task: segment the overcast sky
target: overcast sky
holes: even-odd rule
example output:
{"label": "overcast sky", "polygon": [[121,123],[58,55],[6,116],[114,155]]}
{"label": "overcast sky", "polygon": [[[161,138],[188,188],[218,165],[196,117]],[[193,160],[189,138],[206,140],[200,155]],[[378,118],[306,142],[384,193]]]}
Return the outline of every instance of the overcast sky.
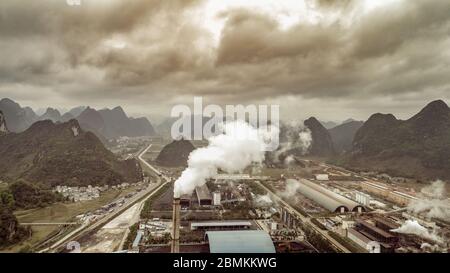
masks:
{"label": "overcast sky", "polygon": [[450,103],[450,0],[340,0],[225,0],[81,0],[81,6],[68,6],[65,0],[0,0],[0,98],[8,97],[33,108],[52,107],[69,108],[80,105],[89,105],[99,108],[121,105],[129,114],[138,115],[145,114],[154,119],[170,114],[171,106],[178,103],[191,104],[194,96],[202,96],[206,103],[223,104],[279,104],[282,116],[287,119],[303,119],[313,115],[323,120],[366,119],[374,112],[394,113],[398,118],[406,118],[415,113],[431,100],[440,99]]}

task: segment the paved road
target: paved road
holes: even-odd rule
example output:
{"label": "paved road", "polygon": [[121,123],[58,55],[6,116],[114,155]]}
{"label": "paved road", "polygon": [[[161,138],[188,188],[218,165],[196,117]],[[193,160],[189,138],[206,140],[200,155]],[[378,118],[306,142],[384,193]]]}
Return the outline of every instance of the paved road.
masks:
{"label": "paved road", "polygon": [[138,155],[138,159],[147,166],[159,176],[165,180],[162,184],[159,178],[159,185],[157,188],[156,185],[147,187],[147,188],[129,199],[123,206],[115,208],[113,211],[101,219],[91,224],[84,224],[73,231],[52,245],[48,250],[56,249],[62,245],[70,240],[75,240],[83,236],[96,229],[101,227],[120,215],[136,203],[140,201],[143,202],[156,193],[160,189],[167,184],[171,182],[171,178],[164,175],[142,158],[143,155],[151,148],[152,144],[150,144],[147,148]]}
{"label": "paved road", "polygon": [[299,213],[299,212],[277,195],[268,188],[258,181],[256,182],[264,189],[277,201],[282,204],[287,208],[290,213],[296,215],[299,219],[300,217],[301,221],[312,227],[315,231],[321,235],[326,239],[334,246],[341,251],[345,253],[351,253],[351,251],[346,248],[341,244],[329,235],[327,231],[320,228],[313,223],[312,223],[310,218],[306,217]]}
{"label": "paved road", "polygon": [[34,222],[32,223],[19,223],[19,225],[26,226],[61,226],[74,225],[78,225],[81,223],[75,222]]}

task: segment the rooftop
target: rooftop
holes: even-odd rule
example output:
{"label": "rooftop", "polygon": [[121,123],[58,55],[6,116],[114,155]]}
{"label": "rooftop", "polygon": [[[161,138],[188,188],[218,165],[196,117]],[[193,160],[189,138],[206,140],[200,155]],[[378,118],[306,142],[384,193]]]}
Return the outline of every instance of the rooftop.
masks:
{"label": "rooftop", "polygon": [[251,230],[249,231],[212,231],[206,232],[206,236],[209,241],[210,253],[276,253],[275,248],[271,238],[267,232],[259,230]]}
{"label": "rooftop", "polygon": [[198,199],[212,199],[211,194],[206,184],[195,188]]}
{"label": "rooftop", "polygon": [[215,226],[251,226],[252,224],[248,221],[210,221],[208,222],[195,222],[191,223],[191,227],[196,227]]}

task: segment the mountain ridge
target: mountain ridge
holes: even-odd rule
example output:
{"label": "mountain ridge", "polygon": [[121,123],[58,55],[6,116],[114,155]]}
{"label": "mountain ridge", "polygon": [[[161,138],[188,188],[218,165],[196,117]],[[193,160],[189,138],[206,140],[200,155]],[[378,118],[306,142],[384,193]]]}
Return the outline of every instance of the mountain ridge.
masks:
{"label": "mountain ridge", "polygon": [[353,141],[351,154],[343,160],[345,165],[358,169],[369,169],[389,172],[395,175],[404,176],[412,176],[427,179],[450,178],[450,132],[450,108],[441,100],[436,100],[428,104],[415,115],[406,120],[400,120],[391,114],[373,114],[356,133]]}
{"label": "mountain ridge", "polygon": [[93,133],[84,131],[76,120],[73,119],[65,123],[54,123],[50,120],[38,121],[25,131],[21,133],[11,133],[0,137],[0,167],[1,179],[12,181],[20,179],[35,183],[42,183],[46,185],[92,185],[115,184],[126,182],[136,182],[142,180],[142,172],[137,160],[119,161],[114,154],[105,148],[101,142]]}

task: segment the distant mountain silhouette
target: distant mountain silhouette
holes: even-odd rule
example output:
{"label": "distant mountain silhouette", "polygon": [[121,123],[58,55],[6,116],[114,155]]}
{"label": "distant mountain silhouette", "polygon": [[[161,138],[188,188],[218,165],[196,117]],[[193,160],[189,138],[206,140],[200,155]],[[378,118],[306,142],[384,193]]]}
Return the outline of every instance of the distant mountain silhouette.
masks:
{"label": "distant mountain silhouette", "polygon": [[0,101],[0,109],[3,113],[10,132],[22,132],[30,127],[35,121],[49,120],[56,122],[67,122],[73,119],[79,120],[82,128],[94,132],[105,144],[107,139],[117,138],[123,136],[134,137],[155,135],[156,133],[152,125],[148,119],[144,117],[136,118],[128,117],[120,106],[113,109],[103,109],[99,111],[86,106],[81,106],[73,108],[62,115],[59,110],[50,107],[43,111],[43,114],[39,116],[29,107],[22,108],[19,104],[10,99],[5,98]]}
{"label": "distant mountain silhouette", "polygon": [[304,121],[304,125],[311,131],[312,143],[308,153],[309,155],[318,156],[331,156],[335,154],[335,151],[331,137],[327,129],[316,119],[316,118],[312,117]]}
{"label": "distant mountain silhouette", "polygon": [[345,161],[347,165],[361,169],[371,169],[389,172],[395,175],[411,176],[425,178],[450,178],[450,110],[446,103],[441,100],[437,100],[430,103],[417,114],[405,121],[396,119],[392,114],[373,114],[356,133],[353,141],[352,154]]}
{"label": "distant mountain silhouette", "polygon": [[338,125],[339,125],[339,123],[332,121],[319,121],[322,125],[324,127],[327,129],[333,128],[334,127]]}
{"label": "distant mountain silhouette", "polygon": [[0,135],[9,133],[9,132],[5,118],[3,113],[0,109]]}
{"label": "distant mountain silhouette", "polygon": [[71,113],[67,112],[61,116],[60,121],[62,122],[66,122],[72,120],[70,119],[75,119],[75,115],[74,117]]}
{"label": "distant mountain silhouette", "polygon": [[142,172],[137,161],[133,159],[125,161],[119,161],[110,151],[106,149],[100,141],[93,133],[84,131],[76,120],[72,120],[66,123],[60,123],[56,124],[49,120],[35,122],[29,129],[21,133],[13,133],[0,136],[0,179],[7,181],[13,181],[17,179],[24,179],[29,182],[40,183],[51,186],[63,184],[74,185],[83,185],[116,184],[126,182],[136,182],[142,180]]}
{"label": "distant mountain silhouette", "polygon": [[188,159],[189,155],[195,148],[191,142],[187,140],[182,139],[180,140],[175,140],[163,148],[156,159],[157,164],[162,166],[173,167],[179,167],[186,166]]}
{"label": "distant mountain silhouette", "polygon": [[41,116],[40,115],[39,120],[50,120],[54,122],[58,122],[61,121],[61,116],[60,112],[56,109],[51,108],[47,108],[46,112]]}
{"label": "distant mountain silhouette", "polygon": [[98,111],[89,107],[88,106],[77,118],[82,126],[84,128],[102,136],[107,139],[111,139],[126,136],[131,137],[150,136],[155,134],[155,130],[147,118],[129,118],[125,113],[121,107],[117,107],[111,110],[109,109],[103,109]]}
{"label": "distant mountain silhouette", "polygon": [[359,129],[363,126],[364,122],[360,121],[357,121],[350,119],[343,122],[342,124],[328,130],[332,139],[334,148],[335,148],[336,152],[341,153],[351,151],[352,147],[354,136]]}
{"label": "distant mountain silhouette", "polygon": [[33,123],[38,120],[38,116],[34,113],[32,109],[28,107],[23,108],[17,103],[9,99],[5,98],[5,99],[0,100],[0,109],[3,113],[8,127],[11,132],[21,132],[27,129]]}
{"label": "distant mountain silhouette", "polygon": [[72,116],[76,118],[77,117],[87,108],[89,107],[85,106],[79,106],[74,108],[73,108],[66,113],[68,113],[72,115]]}

